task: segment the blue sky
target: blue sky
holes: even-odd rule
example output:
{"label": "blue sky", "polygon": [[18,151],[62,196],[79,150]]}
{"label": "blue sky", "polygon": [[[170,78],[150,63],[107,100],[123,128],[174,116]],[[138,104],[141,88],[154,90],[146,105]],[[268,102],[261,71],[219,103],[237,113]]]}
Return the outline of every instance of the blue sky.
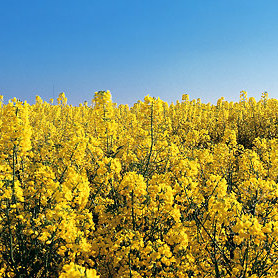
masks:
{"label": "blue sky", "polygon": [[223,95],[227,100],[238,101],[240,90],[246,90],[249,96],[253,96],[259,99],[263,91],[268,91],[271,98],[278,98],[278,1],[246,0],[171,0],[96,1],[92,0],[71,1],[53,0],[0,0],[0,94],[4,95],[5,100],[15,97],[33,103],[37,94],[47,101],[53,97],[53,85],[55,99],[61,91],[66,93],[69,103],[74,105],[91,100],[95,91],[110,89],[114,102],[132,104],[148,94],[169,102],[181,100],[181,94],[188,93],[191,99],[200,97],[203,102],[214,102]]}

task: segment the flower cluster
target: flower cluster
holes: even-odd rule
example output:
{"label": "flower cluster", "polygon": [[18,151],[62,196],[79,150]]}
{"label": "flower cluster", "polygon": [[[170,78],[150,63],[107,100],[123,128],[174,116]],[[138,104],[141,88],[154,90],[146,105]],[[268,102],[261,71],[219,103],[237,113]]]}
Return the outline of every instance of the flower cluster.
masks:
{"label": "flower cluster", "polygon": [[278,276],[278,99],[269,99],[266,92],[259,101],[247,97],[246,91],[241,93],[239,102],[229,102],[221,98],[216,105],[205,104],[199,100],[190,100],[188,95],[182,95],[182,101],[169,105],[161,100],[148,96],[131,106],[113,104],[109,90],[95,93],[92,104],[85,103],[75,107],[67,104],[65,93],[60,93],[55,106],[52,99],[49,103],[37,97],[34,106],[14,98],[6,105],[0,96],[0,277],[110,277],[144,278],[149,277],[231,277],[273,278]]}

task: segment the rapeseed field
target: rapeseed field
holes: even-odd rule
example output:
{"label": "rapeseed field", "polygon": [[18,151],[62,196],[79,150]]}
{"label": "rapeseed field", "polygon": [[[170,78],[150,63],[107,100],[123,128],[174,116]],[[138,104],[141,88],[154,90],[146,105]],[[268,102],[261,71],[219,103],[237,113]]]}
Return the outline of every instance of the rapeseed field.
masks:
{"label": "rapeseed field", "polygon": [[0,114],[0,277],[102,277],[106,278],[123,277],[187,277],[274,278],[278,275],[278,100],[269,98],[264,92],[259,102],[242,91],[238,102],[228,102],[222,98],[214,105],[196,100],[189,100],[188,95],[182,95],[182,101],[170,105],[160,99],[148,96],[131,106],[113,104],[109,90],[95,93],[92,103],[83,103],[77,107],[68,105],[65,94],[60,94],[55,105],[38,97],[33,105],[13,99],[5,105],[1,97]]}

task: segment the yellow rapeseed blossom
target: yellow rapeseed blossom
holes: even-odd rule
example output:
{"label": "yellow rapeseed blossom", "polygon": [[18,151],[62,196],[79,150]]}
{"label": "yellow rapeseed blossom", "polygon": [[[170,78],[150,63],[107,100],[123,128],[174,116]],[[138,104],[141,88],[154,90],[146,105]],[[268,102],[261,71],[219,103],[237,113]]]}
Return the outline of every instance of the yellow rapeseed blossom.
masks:
{"label": "yellow rapeseed blossom", "polygon": [[60,275],[59,278],[98,278],[100,277],[96,274],[96,270],[92,269],[85,269],[85,268],[78,265],[73,264],[75,263],[72,263],[68,264],[63,267],[63,271]]}
{"label": "yellow rapeseed blossom", "polygon": [[160,99],[149,96],[131,106],[113,104],[111,92],[99,91],[94,94],[91,104],[87,101],[76,107],[68,105],[66,95],[62,92],[57,99],[57,105],[53,105],[53,99],[48,103],[37,96],[35,104],[31,105],[14,98],[6,104],[0,95],[0,277],[155,277],[226,277],[230,278],[253,277],[278,277],[278,130],[277,126],[278,100],[269,98],[266,92],[258,102],[242,90],[239,102],[229,102],[221,97],[215,105],[191,99],[184,93],[181,102],[168,104]]}

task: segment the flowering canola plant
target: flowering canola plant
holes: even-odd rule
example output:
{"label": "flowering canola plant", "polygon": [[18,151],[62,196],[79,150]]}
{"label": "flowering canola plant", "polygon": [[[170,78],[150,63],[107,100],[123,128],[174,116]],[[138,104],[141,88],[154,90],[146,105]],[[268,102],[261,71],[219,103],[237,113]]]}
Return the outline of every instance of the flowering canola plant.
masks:
{"label": "flowering canola plant", "polygon": [[273,278],[278,276],[278,100],[269,98],[265,92],[259,102],[242,91],[239,102],[229,102],[221,98],[216,105],[202,103],[199,99],[190,101],[188,95],[182,95],[182,101],[169,105],[160,99],[148,96],[131,106],[114,104],[109,91],[95,92],[91,105],[85,103],[75,107],[67,104],[65,93],[60,93],[55,106],[52,99],[49,103],[37,97],[34,106],[14,98],[7,105],[0,98],[0,277],[91,277],[134,277],[232,277]]}

